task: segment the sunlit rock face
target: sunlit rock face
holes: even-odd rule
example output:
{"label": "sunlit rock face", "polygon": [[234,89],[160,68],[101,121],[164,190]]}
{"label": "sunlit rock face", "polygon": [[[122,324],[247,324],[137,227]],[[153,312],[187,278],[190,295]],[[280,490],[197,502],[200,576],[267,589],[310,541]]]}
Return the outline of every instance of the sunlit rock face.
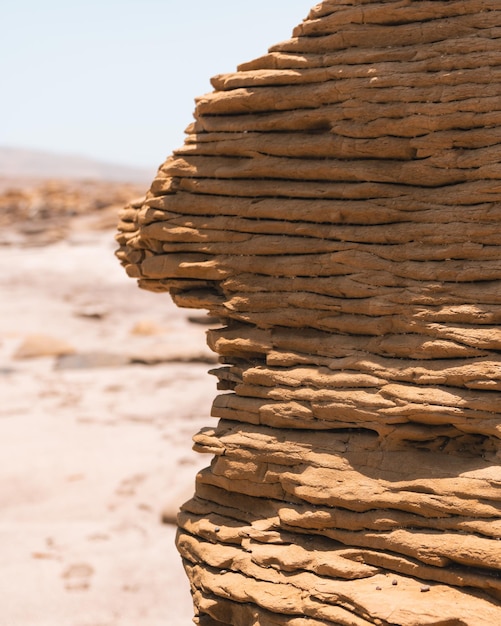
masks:
{"label": "sunlit rock face", "polygon": [[196,493],[179,514],[178,544],[192,587],[197,622],[201,625],[490,626],[501,623],[501,329],[501,4],[499,0],[429,1],[328,0],[317,5],[289,40],[272,47],[269,53],[213,80],[214,92],[199,98],[185,144],[162,165],[145,200],[123,210],[118,254],[128,273],[146,289],[170,292],[178,305],[206,309],[221,320],[221,328],[209,332],[208,343],[220,357],[218,394],[211,409],[216,422],[195,436],[196,449],[213,457],[210,466],[197,476]]}

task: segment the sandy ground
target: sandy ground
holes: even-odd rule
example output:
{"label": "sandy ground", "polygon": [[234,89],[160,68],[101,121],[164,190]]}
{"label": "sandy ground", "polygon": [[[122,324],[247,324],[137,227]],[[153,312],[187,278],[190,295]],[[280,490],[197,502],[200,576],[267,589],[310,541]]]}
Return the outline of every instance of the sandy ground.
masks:
{"label": "sandy ground", "polygon": [[[2,514],[0,524],[0,626],[183,626],[191,623],[192,609],[187,581],[174,544],[175,526],[160,523],[163,510],[173,511],[192,494],[196,471],[211,460],[191,452],[191,436],[202,427],[213,424],[209,408],[216,393],[215,379],[209,375],[204,325],[187,321],[194,312],[178,310],[167,296],[143,292],[126,275],[113,255],[113,231],[97,232],[76,228],[64,241],[40,247],[0,246],[0,503]],[[40,357],[40,340],[32,335],[43,335],[55,354]],[[75,354],[57,357],[60,341],[69,345]],[[148,366],[131,360],[157,362]],[[194,362],[179,362],[190,357]]]}

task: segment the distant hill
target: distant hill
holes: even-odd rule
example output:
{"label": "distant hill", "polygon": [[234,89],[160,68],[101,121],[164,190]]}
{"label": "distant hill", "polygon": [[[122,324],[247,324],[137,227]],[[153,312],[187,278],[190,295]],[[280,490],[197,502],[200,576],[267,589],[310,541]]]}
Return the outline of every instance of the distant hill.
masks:
{"label": "distant hill", "polygon": [[30,178],[45,179],[50,178],[79,180],[84,179],[89,179],[101,181],[115,181],[145,184],[150,182],[156,174],[154,170],[126,166],[103,162],[76,155],[60,154],[42,151],[0,146],[0,178]]}

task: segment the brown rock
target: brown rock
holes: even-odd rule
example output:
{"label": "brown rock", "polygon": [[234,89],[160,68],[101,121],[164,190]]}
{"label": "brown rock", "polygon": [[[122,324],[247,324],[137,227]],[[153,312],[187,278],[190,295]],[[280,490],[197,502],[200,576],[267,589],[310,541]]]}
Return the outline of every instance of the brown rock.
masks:
{"label": "brown rock", "polygon": [[160,335],[165,333],[165,329],[157,323],[153,321],[148,319],[144,319],[139,321],[132,327],[130,331],[132,335],[149,336]]}
{"label": "brown rock", "polygon": [[198,474],[195,496],[181,507],[178,544],[191,583],[197,619],[201,626],[262,624],[366,626],[370,624],[491,626],[501,622],[500,544],[501,460],[501,237],[501,121],[499,68],[501,9],[495,0],[433,1],[326,0],[315,6],[290,39],[271,48],[269,53],[211,81],[215,91],[199,98],[186,141],[160,169],[145,200],[123,210],[117,257],[142,288],[170,292],[178,306],[207,309],[222,325],[208,331],[208,343],[222,363],[214,372],[220,392],[211,409],[219,424],[194,436],[196,451],[213,456],[210,466]]}
{"label": "brown rock", "polygon": [[64,356],[74,354],[75,348],[65,341],[51,336],[40,334],[28,335],[22,342],[12,357],[18,359],[33,358],[49,356]]}

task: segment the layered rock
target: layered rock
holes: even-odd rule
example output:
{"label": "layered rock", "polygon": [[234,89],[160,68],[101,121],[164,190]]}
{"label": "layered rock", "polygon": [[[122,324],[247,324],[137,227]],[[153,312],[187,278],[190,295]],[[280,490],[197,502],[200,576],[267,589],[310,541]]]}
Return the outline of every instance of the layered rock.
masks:
{"label": "layered rock", "polygon": [[316,6],[290,40],[272,47],[266,55],[213,80],[214,92],[199,98],[186,142],[160,169],[145,200],[123,209],[118,254],[127,271],[145,289],[170,292],[178,305],[205,309],[222,320],[222,328],[209,331],[209,344],[223,364],[215,372],[221,394],[214,400],[212,415],[221,421],[195,435],[195,449],[214,456],[210,466],[197,477],[196,494],[180,512],[178,545],[192,586],[197,624],[210,625],[490,625],[501,623],[501,227],[501,7],[496,0],[408,1],[327,0]]}

